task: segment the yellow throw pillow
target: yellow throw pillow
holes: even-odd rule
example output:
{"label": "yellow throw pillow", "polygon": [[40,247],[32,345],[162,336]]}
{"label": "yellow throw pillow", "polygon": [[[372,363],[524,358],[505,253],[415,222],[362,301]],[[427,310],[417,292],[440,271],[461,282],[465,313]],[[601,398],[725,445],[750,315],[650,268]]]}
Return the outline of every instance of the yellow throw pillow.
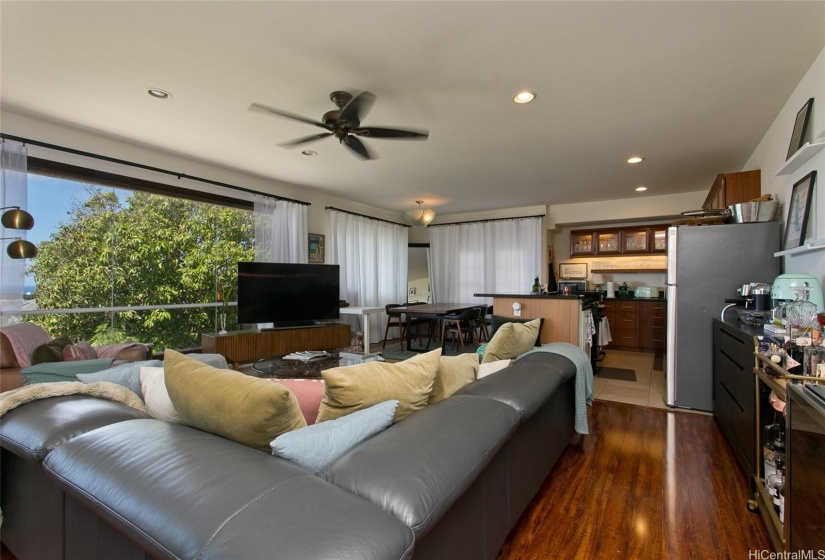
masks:
{"label": "yellow throw pillow", "polygon": [[164,359],[165,381],[169,396],[183,424],[216,434],[254,448],[269,452],[271,441],[280,435],[307,425],[295,395],[282,385],[231,370],[219,369],[186,356],[180,353],[166,349]]}
{"label": "yellow throw pillow", "polygon": [[435,377],[432,392],[429,397],[428,405],[447,398],[468,383],[475,381],[480,367],[477,353],[466,353],[456,356],[444,356],[440,358],[438,369]]}
{"label": "yellow throw pillow", "polygon": [[499,328],[486,347],[482,363],[486,363],[503,359],[513,359],[530,350],[535,346],[541,322],[540,318],[524,323],[506,323]]}
{"label": "yellow throw pillow", "polygon": [[370,362],[349,366],[333,368],[320,372],[325,382],[325,388],[316,423],[332,420],[389,400],[398,400],[399,404],[396,410],[393,422],[397,422],[425,406],[432,391],[441,353],[441,348],[397,363]]}

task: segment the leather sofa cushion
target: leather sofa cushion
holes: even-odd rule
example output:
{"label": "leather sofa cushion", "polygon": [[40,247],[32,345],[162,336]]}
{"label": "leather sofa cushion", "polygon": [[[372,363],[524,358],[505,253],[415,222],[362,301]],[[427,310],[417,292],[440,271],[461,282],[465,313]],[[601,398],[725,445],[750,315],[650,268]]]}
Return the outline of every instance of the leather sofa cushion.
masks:
{"label": "leather sofa cushion", "polygon": [[518,426],[520,417],[511,407],[494,400],[467,395],[452,397],[426,407],[358,446],[331,466],[323,475],[325,479],[379,506],[402,521],[414,531],[419,541],[472,484]]}
{"label": "leather sofa cushion", "polygon": [[411,557],[414,534],[400,522],[374,506],[288,462],[194,428],[150,419],[118,423],[81,436],[59,447],[43,462],[47,473],[65,491],[143,547],[152,557],[224,560],[228,558],[351,559],[390,559]]}
{"label": "leather sofa cushion", "polygon": [[494,399],[508,405],[514,409],[525,419],[533,415],[553,394],[560,385],[575,375],[576,369],[574,364],[568,359],[562,356],[547,352],[529,354],[512,363],[509,367],[481,379],[460,389],[455,395],[472,395]]}
{"label": "leather sofa cushion", "polygon": [[53,449],[77,436],[107,425],[128,420],[147,418],[147,414],[122,404],[93,397],[80,395],[71,395],[37,400],[18,407],[5,414],[0,422],[0,445],[32,463],[39,464]]}

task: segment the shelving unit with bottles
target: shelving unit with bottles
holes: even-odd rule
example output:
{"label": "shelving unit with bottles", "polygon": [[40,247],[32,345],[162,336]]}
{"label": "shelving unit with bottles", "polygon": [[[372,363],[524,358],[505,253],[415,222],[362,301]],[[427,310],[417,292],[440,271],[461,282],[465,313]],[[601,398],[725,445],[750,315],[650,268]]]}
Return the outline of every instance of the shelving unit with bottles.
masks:
{"label": "shelving unit with bottles", "polygon": [[[801,381],[809,383],[825,383],[825,379],[791,374],[786,370],[773,362],[766,356],[757,351],[755,355],[755,363],[754,370],[756,386],[756,452],[755,471],[753,475],[754,497],[748,504],[750,510],[758,509],[762,517],[775,550],[780,553],[785,552],[790,527],[781,521],[774,507],[773,500],[766,483],[764,469],[764,460],[762,436],[763,427],[773,420],[772,414],[774,410],[769,401],[769,396],[772,391],[781,401],[786,402],[786,387],[788,382]],[[780,417],[784,423],[784,415]]]}

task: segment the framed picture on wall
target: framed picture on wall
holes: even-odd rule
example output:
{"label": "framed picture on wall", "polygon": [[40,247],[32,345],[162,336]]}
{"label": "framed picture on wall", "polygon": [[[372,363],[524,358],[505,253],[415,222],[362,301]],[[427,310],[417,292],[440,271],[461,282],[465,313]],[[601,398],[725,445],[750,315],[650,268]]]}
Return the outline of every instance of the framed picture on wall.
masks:
{"label": "framed picture on wall", "polygon": [[559,263],[559,276],[563,279],[587,279],[587,263]]}
{"label": "framed picture on wall", "polygon": [[813,171],[794,184],[789,205],[789,210],[786,224],[783,247],[784,250],[796,248],[802,246],[805,240],[808,218],[816,176],[816,171]]}
{"label": "framed picture on wall", "polygon": [[797,114],[795,121],[791,140],[786,158],[786,160],[792,156],[805,144],[805,140],[814,98],[810,98],[800,110]]}
{"label": "framed picture on wall", "polygon": [[309,233],[308,236],[308,263],[316,263],[323,264],[325,261],[325,235]]}

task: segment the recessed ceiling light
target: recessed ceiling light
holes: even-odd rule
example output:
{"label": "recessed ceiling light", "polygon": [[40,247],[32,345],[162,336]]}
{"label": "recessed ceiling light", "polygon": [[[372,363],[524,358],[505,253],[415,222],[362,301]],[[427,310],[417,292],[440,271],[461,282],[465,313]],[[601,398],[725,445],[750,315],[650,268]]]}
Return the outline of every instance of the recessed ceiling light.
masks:
{"label": "recessed ceiling light", "polygon": [[649,189],[645,186],[639,186],[635,188],[635,191],[639,192],[643,192]]}
{"label": "recessed ceiling light", "polygon": [[634,156],[627,159],[627,163],[630,164],[635,164],[640,163],[644,159],[638,156]]}
{"label": "recessed ceiling light", "polygon": [[301,154],[307,156],[316,156],[317,154],[317,152],[312,150],[305,150],[301,152]]}
{"label": "recessed ceiling light", "polygon": [[169,99],[173,96],[169,92],[158,88],[149,88],[145,91],[151,96],[160,99]]}
{"label": "recessed ceiling light", "polygon": [[513,101],[519,104],[527,103],[531,101],[535,98],[535,93],[528,91],[523,91],[518,93],[513,97]]}

